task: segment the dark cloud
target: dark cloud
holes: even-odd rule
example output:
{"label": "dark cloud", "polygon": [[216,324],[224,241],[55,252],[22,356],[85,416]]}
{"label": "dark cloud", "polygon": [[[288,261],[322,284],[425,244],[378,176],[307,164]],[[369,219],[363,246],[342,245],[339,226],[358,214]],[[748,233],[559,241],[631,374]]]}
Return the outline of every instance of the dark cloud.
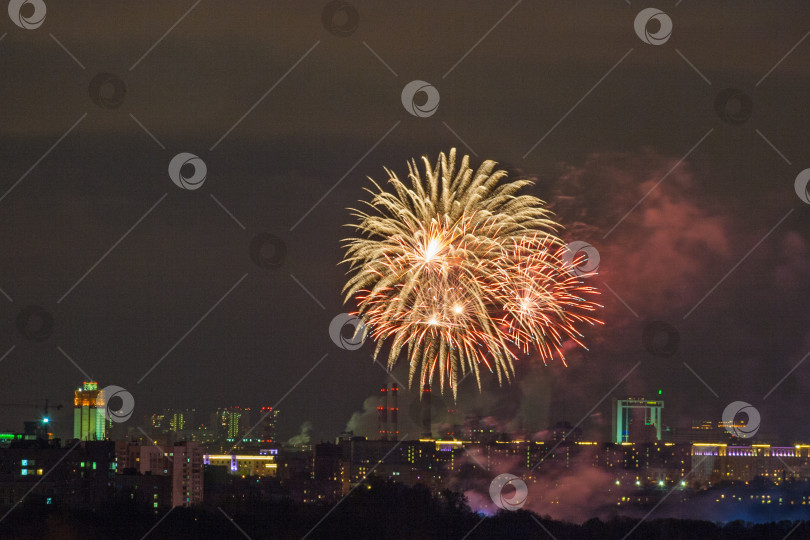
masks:
{"label": "dark cloud", "polygon": [[[321,11],[326,3],[201,2],[158,45],[154,44],[193,4],[150,6],[120,3],[101,6],[83,0],[66,4],[50,2],[43,27],[26,31],[3,19],[0,46],[0,160],[3,164],[0,210],[0,286],[14,301],[0,297],[0,354],[16,346],[0,365],[7,402],[55,399],[67,405],[83,376],[56,348],[60,347],[101,384],[119,384],[134,393],[137,416],[162,406],[274,405],[282,396],[280,426],[285,440],[309,419],[313,441],[334,436],[387,376],[368,359],[370,344],[357,351],[340,350],[328,337],[328,324],[341,311],[345,267],[338,266],[348,211],[385,165],[403,173],[407,159],[465,146],[538,180],[532,192],[552,204],[566,228],[566,238],[589,241],[599,249],[604,326],[585,333],[589,351],[570,351],[567,369],[558,362],[520,361],[517,380],[500,390],[491,376],[483,380],[484,396],[466,380],[455,414],[477,413],[504,429],[542,430],[557,419],[579,420],[639,361],[643,361],[616,392],[646,393],[663,387],[668,423],[718,415],[728,401],[744,398],[762,409],[763,425],[788,438],[806,437],[807,366],[800,367],[765,401],[763,395],[810,350],[808,326],[808,211],[793,193],[793,179],[804,164],[810,119],[806,41],[763,78],[805,34],[806,5],[799,1],[783,3],[777,11],[753,2],[683,5],[666,8],[675,23],[671,40],[658,48],[638,41],[631,25],[639,6],[596,3],[574,6],[524,2],[484,37],[514,3],[413,3],[391,6],[354,1],[360,20],[352,36],[338,37],[324,28]],[[442,97],[436,115],[418,119],[402,109],[401,88],[416,78],[434,84]],[[181,151],[198,155],[208,166],[204,187],[182,192],[168,178],[168,162]],[[651,356],[642,345],[643,328],[651,320],[666,320],[680,331],[680,350],[668,360]],[[731,86],[751,97],[752,117],[740,125],[727,124],[714,111],[717,94]],[[53,315],[54,329],[44,342],[27,341],[15,324],[27,305],[40,306]],[[288,250],[281,268],[261,268],[251,256],[251,241],[261,233],[280,238]],[[684,321],[683,317],[792,207],[794,211]],[[608,399],[582,424],[588,434],[605,437]],[[105,72],[126,89],[101,100],[92,81]],[[65,297],[66,292],[158,201],[162,202]],[[608,236],[603,236],[672,168],[666,179]],[[0,427],[17,428],[17,410],[2,409]],[[71,431],[68,406],[54,424],[63,436]],[[721,397],[717,398],[682,365],[685,360]],[[287,396],[287,392],[328,352],[326,359]],[[639,315],[638,319],[605,287],[609,285]],[[680,164],[682,157],[710,130],[714,131]],[[712,82],[709,86],[683,57]],[[192,332],[179,341],[220,300]]]}

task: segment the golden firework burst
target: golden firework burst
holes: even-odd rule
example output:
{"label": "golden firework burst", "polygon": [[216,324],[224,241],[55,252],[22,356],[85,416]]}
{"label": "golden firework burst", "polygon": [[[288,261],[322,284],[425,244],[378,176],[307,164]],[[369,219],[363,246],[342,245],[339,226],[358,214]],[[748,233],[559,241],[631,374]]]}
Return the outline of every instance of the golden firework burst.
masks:
{"label": "golden firework burst", "polygon": [[570,340],[584,347],[576,323],[601,323],[591,315],[600,306],[586,298],[599,293],[572,271],[579,261],[565,262],[566,246],[556,233],[561,228],[540,198],[517,193],[532,182],[524,179],[510,180],[504,170],[495,170],[496,162],[487,160],[473,172],[465,155],[458,165],[454,148],[447,155],[441,153],[435,166],[424,156],[424,179],[413,159],[409,164],[409,185],[387,168],[389,191],[372,180],[375,189],[367,189],[372,198],[365,203],[369,211],[351,210],[360,223],[351,225],[358,235],[345,240],[346,254],[343,263],[348,264],[350,277],[344,288],[347,301],[353,299],[371,337],[376,342],[375,359],[387,345],[387,364],[391,370],[404,352],[410,363],[409,385],[419,373],[420,388],[437,376],[441,392],[447,384],[456,395],[459,380],[472,371],[481,389],[480,365],[495,373],[500,383],[512,379],[517,354],[536,350],[544,362],[558,355],[564,363],[562,344]]}

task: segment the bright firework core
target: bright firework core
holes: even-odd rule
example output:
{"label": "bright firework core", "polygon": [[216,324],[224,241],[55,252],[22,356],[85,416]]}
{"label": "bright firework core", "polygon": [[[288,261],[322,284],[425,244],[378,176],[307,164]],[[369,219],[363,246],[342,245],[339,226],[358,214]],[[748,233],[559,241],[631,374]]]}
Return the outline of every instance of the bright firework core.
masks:
{"label": "bright firework core", "polygon": [[457,166],[455,149],[441,154],[435,167],[424,157],[425,179],[421,176],[415,161],[409,163],[409,186],[388,169],[388,192],[375,183],[368,212],[355,210],[357,237],[346,240],[346,258],[352,275],[344,289],[347,300],[354,299],[372,337],[376,342],[375,357],[387,346],[388,366],[393,368],[403,353],[410,363],[409,385],[419,373],[420,388],[437,378],[442,392],[446,384],[456,395],[458,382],[472,370],[481,389],[480,365],[495,373],[501,383],[514,375],[514,361],[535,349],[544,363],[557,355],[564,363],[563,342],[572,341],[584,348],[576,323],[600,323],[591,314],[600,306],[586,298],[599,293],[572,271],[581,261],[565,262],[566,246],[556,233],[559,227],[542,201],[533,196],[516,194],[529,180],[509,180],[505,171],[494,169],[495,163],[487,160],[474,172],[466,155]]}
{"label": "bright firework core", "polygon": [[424,258],[426,263],[430,263],[438,254],[440,249],[440,244],[439,239],[435,238],[430,239],[424,251]]}

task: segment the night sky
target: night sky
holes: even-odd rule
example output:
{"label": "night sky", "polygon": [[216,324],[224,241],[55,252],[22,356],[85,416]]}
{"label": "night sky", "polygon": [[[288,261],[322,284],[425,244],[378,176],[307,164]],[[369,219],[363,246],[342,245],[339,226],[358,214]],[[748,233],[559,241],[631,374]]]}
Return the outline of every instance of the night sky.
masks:
{"label": "night sky", "polygon": [[[342,311],[347,267],[339,264],[350,211],[386,166],[405,177],[407,160],[456,148],[478,162],[492,158],[513,174],[536,180],[529,192],[548,202],[565,228],[564,240],[590,242],[598,251],[603,327],[585,330],[588,352],[571,348],[566,369],[558,359],[544,367],[537,357],[521,360],[514,383],[498,390],[494,374],[486,379],[482,396],[471,377],[459,389],[458,415],[479,414],[501,428],[540,432],[559,419],[579,423],[588,437],[608,438],[611,398],[662,393],[665,423],[676,428],[704,418],[718,421],[725,405],[739,399],[762,413],[760,435],[767,440],[810,441],[810,360],[785,377],[810,351],[810,206],[797,197],[793,180],[810,165],[810,20],[806,3],[666,1],[655,5],[672,21],[672,35],[660,46],[641,41],[632,23],[645,4],[634,2],[412,2],[383,5],[357,1],[324,17],[325,2],[218,1],[142,3],[47,2],[47,17],[38,29],[21,29],[6,15],[0,21],[0,266],[0,378],[4,403],[60,402],[66,407],[54,417],[56,436],[70,437],[72,393],[86,375],[130,390],[137,404],[131,425],[161,407],[279,406],[282,440],[310,421],[312,440],[331,439],[348,426],[367,436],[377,427],[364,407],[389,376],[371,360],[372,345],[344,351],[329,339],[329,322]],[[199,190],[180,190],[167,174],[170,160],[185,151],[204,161],[208,175]],[[413,79],[431,83],[441,96],[435,115],[415,117],[402,106],[401,91]],[[276,268],[261,267],[251,256],[251,241],[273,235],[287,251]],[[652,321],[665,321],[678,335],[677,347],[646,346],[641,336]],[[37,411],[0,405],[0,429],[16,430]],[[24,324],[27,305],[41,307],[53,318],[53,330]],[[400,406],[406,419],[413,394],[405,391]],[[393,376],[407,383],[407,368],[399,366]],[[402,435],[418,428],[403,421]]]}

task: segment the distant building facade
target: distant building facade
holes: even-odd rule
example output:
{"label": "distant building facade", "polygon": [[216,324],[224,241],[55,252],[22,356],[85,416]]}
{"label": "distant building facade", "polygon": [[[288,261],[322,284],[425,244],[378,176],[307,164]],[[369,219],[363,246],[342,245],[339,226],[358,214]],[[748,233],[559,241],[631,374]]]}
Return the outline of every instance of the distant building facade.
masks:
{"label": "distant building facade", "polygon": [[154,445],[144,445],[127,441],[115,441],[115,454],[120,474],[151,476],[163,476],[171,479],[171,506],[191,506],[203,502],[203,448],[196,442],[183,441],[166,448]]}

